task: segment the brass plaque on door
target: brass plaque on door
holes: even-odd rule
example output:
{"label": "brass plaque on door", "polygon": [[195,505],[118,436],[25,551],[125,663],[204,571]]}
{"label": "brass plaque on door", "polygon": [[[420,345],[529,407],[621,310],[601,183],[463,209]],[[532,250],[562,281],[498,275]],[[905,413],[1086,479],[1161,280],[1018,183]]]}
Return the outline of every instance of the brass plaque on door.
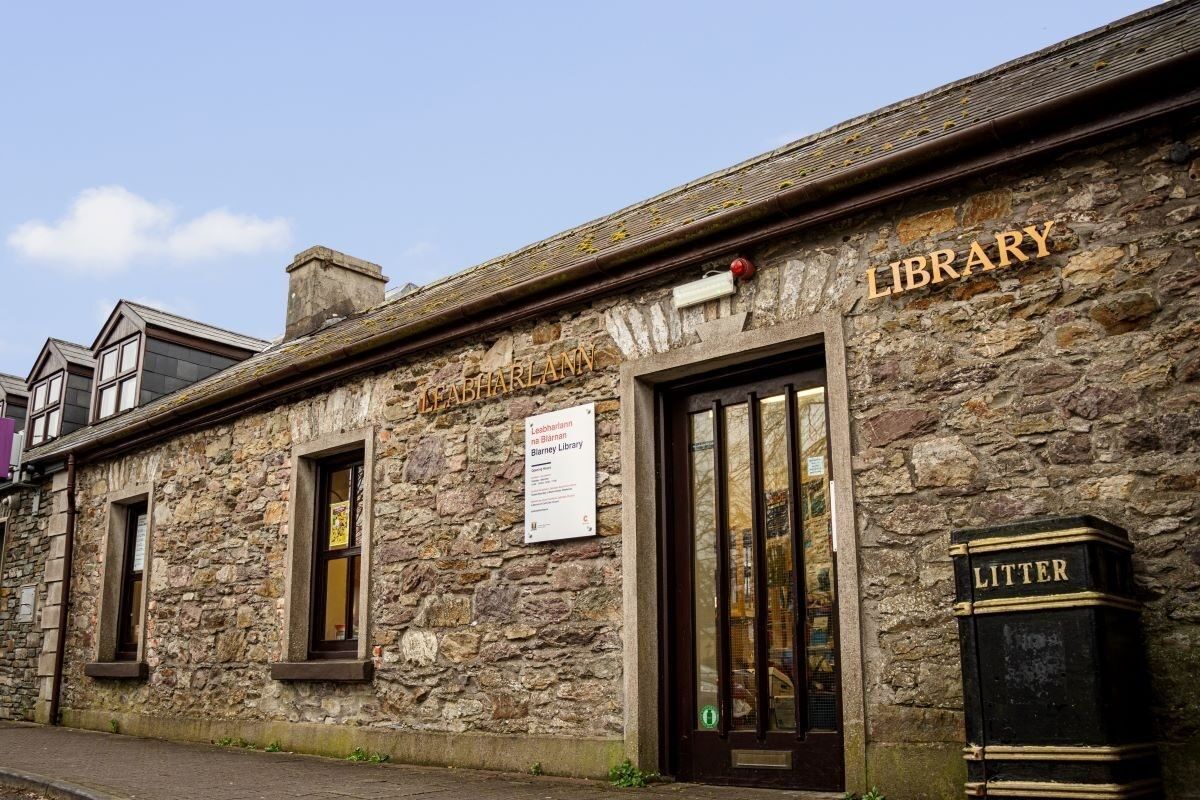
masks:
{"label": "brass plaque on door", "polygon": [[792,769],[792,752],[788,750],[740,750],[736,749],[731,751],[732,766],[736,768],[753,768]]}

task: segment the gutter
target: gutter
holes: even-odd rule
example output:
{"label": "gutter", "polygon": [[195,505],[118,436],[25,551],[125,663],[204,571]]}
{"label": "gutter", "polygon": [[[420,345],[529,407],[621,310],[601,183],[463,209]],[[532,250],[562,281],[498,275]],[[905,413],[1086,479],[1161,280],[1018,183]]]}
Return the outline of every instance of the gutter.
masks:
{"label": "gutter", "polygon": [[73,550],[76,521],[76,457],[73,452],[67,455],[67,500],[64,563],[61,584],[60,615],[57,631],[58,640],[55,656],[49,714],[50,725],[60,725],[60,705],[62,686],[73,567]]}
{"label": "gutter", "polygon": [[[1200,107],[1200,90],[1192,76],[1200,73],[1200,52],[1193,49],[1113,79],[892,153],[828,178],[812,181],[717,215],[670,230],[620,250],[599,254],[544,276],[534,278],[352,344],[303,365],[284,365],[270,378],[243,383],[111,432],[107,437],[29,458],[36,463],[62,458],[68,452],[104,459],[138,448],[166,436],[213,425],[269,405],[296,392],[315,389],[434,346],[515,323],[620,290],[688,266],[729,255],[758,244],[920,192],[926,192],[1154,120]],[[250,388],[262,390],[248,397]]]}
{"label": "gutter", "polygon": [[12,490],[21,489],[35,489],[40,487],[40,484],[19,481],[0,484],[0,494],[5,494]]}

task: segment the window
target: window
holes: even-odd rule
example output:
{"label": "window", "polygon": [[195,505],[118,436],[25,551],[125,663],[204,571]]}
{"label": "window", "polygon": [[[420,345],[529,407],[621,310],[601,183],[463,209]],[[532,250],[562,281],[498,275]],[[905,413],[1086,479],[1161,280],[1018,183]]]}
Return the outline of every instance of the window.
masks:
{"label": "window", "polygon": [[59,436],[60,432],[65,379],[65,373],[60,371],[34,385],[32,393],[28,426],[30,433],[30,446],[35,446]]}
{"label": "window", "polygon": [[125,530],[124,560],[120,592],[120,600],[115,659],[132,661],[137,659],[139,642],[141,637],[141,621],[143,602],[143,576],[146,554],[148,519],[146,502],[127,506]]}
{"label": "window", "polygon": [[140,335],[135,335],[102,351],[98,357],[97,380],[95,398],[94,418],[100,420],[131,409],[136,405],[138,376],[137,372],[140,344]]}
{"label": "window", "polygon": [[362,428],[327,434],[293,446],[291,453],[290,500],[286,524],[288,581],[284,601],[285,624],[282,629],[281,660],[271,664],[271,677],[280,681],[368,682],[372,680],[370,588],[373,507],[372,492],[375,429]]}
{"label": "window", "polygon": [[150,672],[141,652],[149,610],[147,600],[149,588],[147,581],[152,567],[154,531],[153,527],[154,489],[152,484],[124,486],[108,495],[107,528],[103,550],[99,605],[91,637],[95,644],[95,660],[84,664],[84,675],[97,679],[146,680]]}
{"label": "window", "polygon": [[358,650],[358,617],[363,534],[363,459],[361,452],[319,462],[318,472],[313,574],[313,593],[310,653],[311,658],[343,657]]}

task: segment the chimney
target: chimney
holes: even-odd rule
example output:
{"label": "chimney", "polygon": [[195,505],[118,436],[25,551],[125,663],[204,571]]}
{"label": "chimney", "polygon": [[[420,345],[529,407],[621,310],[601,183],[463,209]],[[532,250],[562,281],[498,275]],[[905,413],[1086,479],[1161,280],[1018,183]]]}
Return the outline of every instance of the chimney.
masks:
{"label": "chimney", "polygon": [[301,337],[320,329],[330,319],[350,316],[384,302],[387,279],[379,265],[320,246],[316,246],[299,253],[287,268],[289,276],[289,291],[284,342]]}

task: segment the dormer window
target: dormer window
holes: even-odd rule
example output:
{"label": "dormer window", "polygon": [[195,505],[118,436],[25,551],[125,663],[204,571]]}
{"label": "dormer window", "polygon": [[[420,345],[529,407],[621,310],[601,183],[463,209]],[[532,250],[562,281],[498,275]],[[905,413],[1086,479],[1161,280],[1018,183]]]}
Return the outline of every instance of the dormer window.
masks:
{"label": "dormer window", "polygon": [[64,374],[60,372],[34,385],[31,395],[30,415],[31,447],[59,436],[61,426]]}
{"label": "dormer window", "polygon": [[90,353],[96,364],[88,418],[92,424],[105,421],[204,379],[267,348],[267,342],[227,331],[133,302],[123,300],[118,303],[93,342]]}
{"label": "dormer window", "polygon": [[133,408],[137,405],[138,376],[137,371],[140,347],[140,335],[134,335],[100,352],[98,359],[95,418],[99,420]]}

